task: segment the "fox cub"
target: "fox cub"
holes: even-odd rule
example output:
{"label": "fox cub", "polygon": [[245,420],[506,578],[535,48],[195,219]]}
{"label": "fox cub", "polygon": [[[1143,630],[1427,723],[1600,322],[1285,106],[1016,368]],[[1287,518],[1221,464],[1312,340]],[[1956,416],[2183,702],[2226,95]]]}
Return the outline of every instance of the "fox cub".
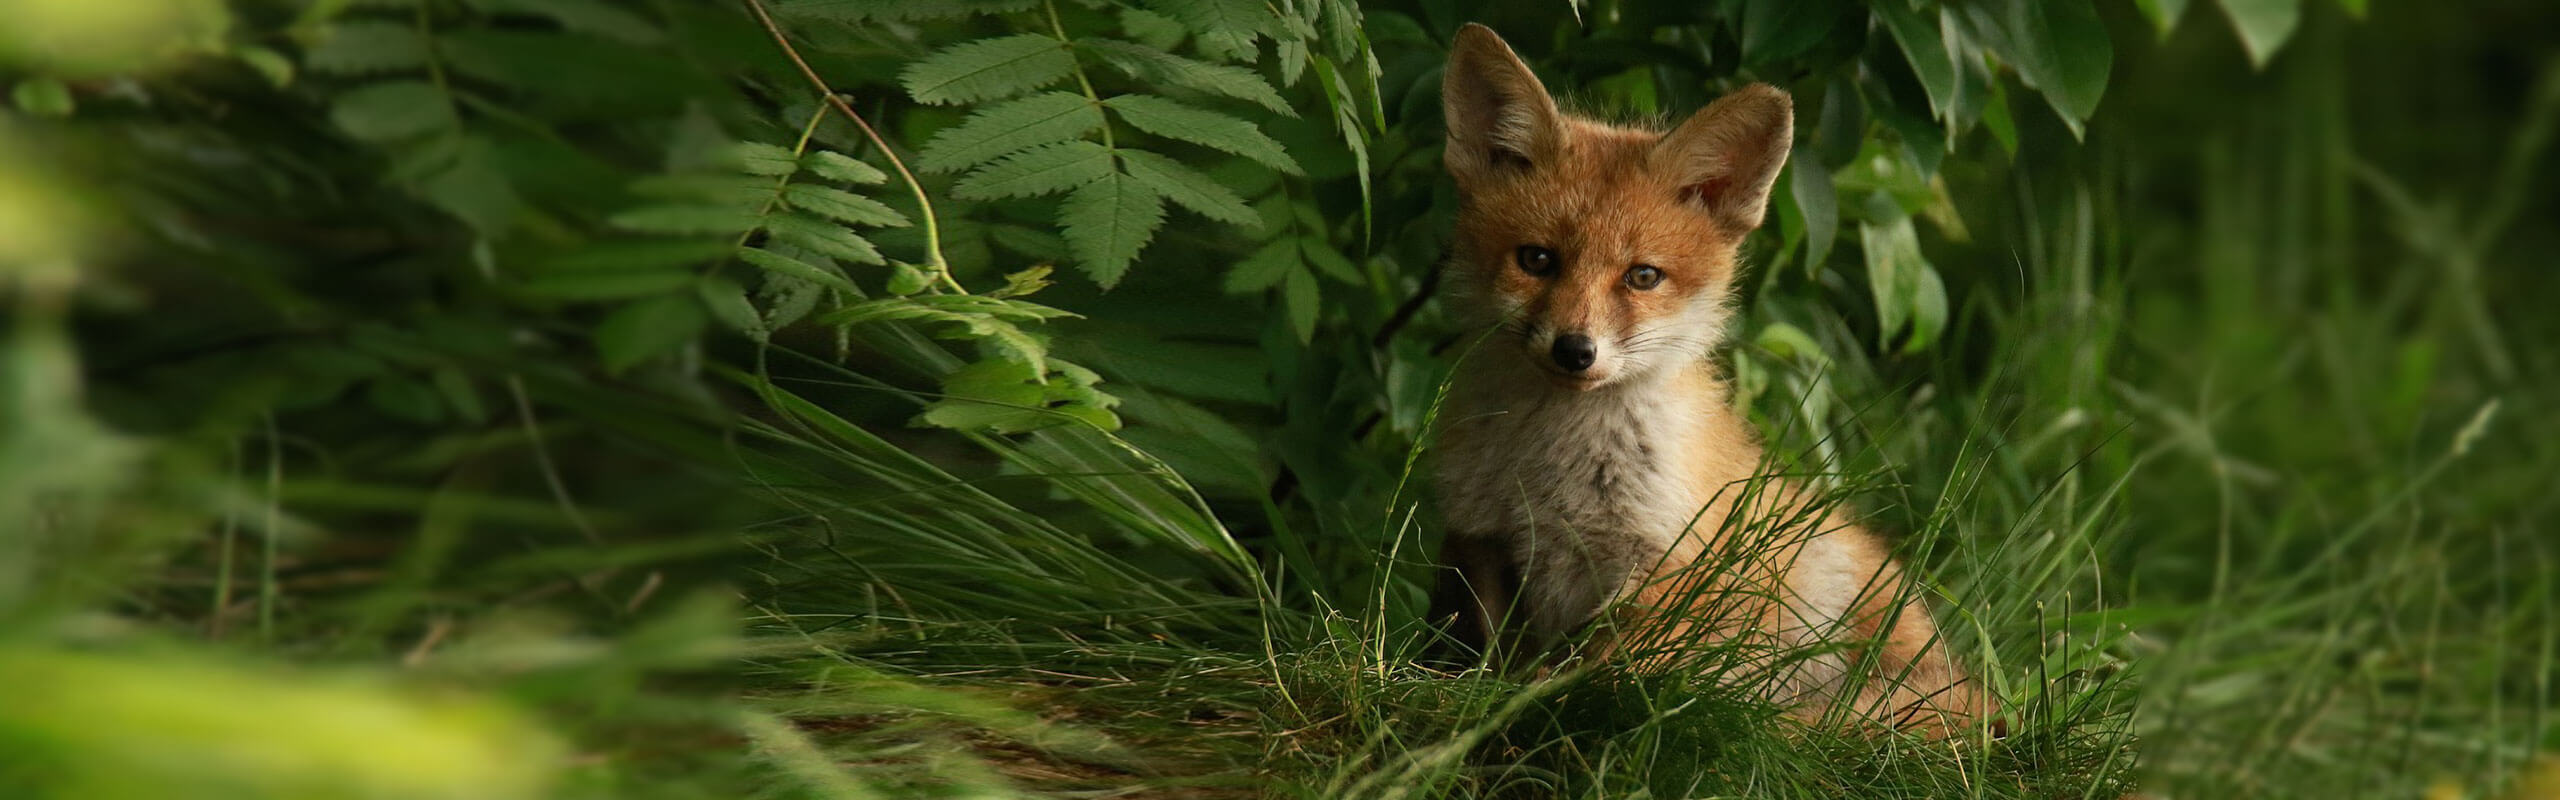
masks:
{"label": "fox cub", "polygon": [[1881,541],[1776,480],[1752,481],[1763,451],[1709,355],[1730,328],[1739,243],[1759,225],[1792,139],[1791,99],[1775,87],[1757,83],[1720,98],[1669,133],[1607,124],[1561,113],[1541,83],[1492,30],[1471,23],[1456,36],[1444,81],[1445,163],[1461,198],[1447,269],[1461,313],[1494,333],[1461,362],[1445,411],[1436,479],[1447,530],[1433,612],[1460,642],[1501,653],[1543,654],[1589,626],[1583,657],[1624,656],[1644,669],[1681,659],[1681,647],[1716,642],[1750,654],[1766,693],[1807,720],[1834,708],[1892,726],[1942,733],[1986,712],[1985,699],[1937,642],[1936,629]]}

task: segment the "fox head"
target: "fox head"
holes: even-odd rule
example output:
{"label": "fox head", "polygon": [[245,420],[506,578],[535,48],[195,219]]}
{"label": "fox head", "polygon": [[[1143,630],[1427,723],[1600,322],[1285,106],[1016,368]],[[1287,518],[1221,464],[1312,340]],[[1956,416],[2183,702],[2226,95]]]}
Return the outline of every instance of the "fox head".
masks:
{"label": "fox head", "polygon": [[1586,391],[1697,362],[1724,338],[1742,238],[1761,224],[1772,185],[1786,158],[1793,131],[1789,95],[1767,84],[1753,84],[1716,100],[1669,133],[1611,125],[1563,114],[1537,78],[1490,28],[1469,23],[1456,36],[1444,80],[1445,162],[1461,198],[1448,267],[1462,307],[1499,331],[1487,347],[1513,347],[1560,386]]}

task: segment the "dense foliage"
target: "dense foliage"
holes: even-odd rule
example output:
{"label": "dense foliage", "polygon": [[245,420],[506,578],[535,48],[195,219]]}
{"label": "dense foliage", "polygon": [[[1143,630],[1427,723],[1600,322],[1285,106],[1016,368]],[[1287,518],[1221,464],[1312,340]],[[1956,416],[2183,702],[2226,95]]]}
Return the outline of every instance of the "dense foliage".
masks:
{"label": "dense foliage", "polygon": [[[2560,96],[2549,9],[2491,6],[2475,21],[2349,0],[1571,3],[1476,9],[1441,0],[746,0],[741,4],[580,0],[27,0],[0,29],[0,295],[0,687],[0,795],[41,797],[210,796],[974,796],[1104,791],[1291,796],[2117,796],[2138,783],[2172,796],[2534,790],[2516,774],[2560,741],[2550,691],[2560,637],[2548,486],[2555,329],[2509,305],[2560,287],[2512,264],[2555,234],[2534,228]],[[1934,578],[1954,641],[2018,716],[2009,738],[1937,743],[1790,729],[1706,676],[1444,674],[1412,663],[1433,516],[1417,480],[1447,363],[1470,339],[1434,298],[1453,198],[1440,169],[1439,77],[1449,33],[1468,20],[1492,24],[1581,112],[1627,121],[1671,120],[1750,80],[1794,93],[1799,137],[1751,263],[1739,344],[1721,358],[1785,468],[1871,513]]]}

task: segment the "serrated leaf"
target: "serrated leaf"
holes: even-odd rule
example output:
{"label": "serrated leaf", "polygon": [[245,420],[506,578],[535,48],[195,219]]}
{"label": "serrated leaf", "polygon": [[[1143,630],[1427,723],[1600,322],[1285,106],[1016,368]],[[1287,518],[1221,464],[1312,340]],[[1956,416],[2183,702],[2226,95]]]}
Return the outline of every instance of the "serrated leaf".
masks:
{"label": "serrated leaf", "polygon": [[782,241],[833,258],[859,264],[882,264],[886,261],[871,243],[841,225],[796,214],[779,214],[766,219],[765,227],[772,236]]}
{"label": "serrated leaf", "polygon": [[696,294],[713,318],[759,342],[768,340],[769,332],[763,319],[747,296],[744,288],[734,281],[719,277],[710,277],[696,283]]}
{"label": "serrated leaf", "polygon": [[916,166],[928,172],[950,172],[970,167],[1000,156],[1038,145],[1075,139],[1101,127],[1103,120],[1101,111],[1082,95],[1063,92],[1044,92],[985,107],[960,124],[937,132],[922,150]]}
{"label": "serrated leaf", "polygon": [[428,55],[427,43],[413,23],[376,20],[346,20],[324,27],[321,40],[306,53],[304,63],[306,68],[316,72],[346,75],[357,75],[420,69],[426,67]]}
{"label": "serrated leaf", "polygon": [[1294,117],[1295,113],[1272,86],[1254,71],[1236,66],[1194,60],[1138,44],[1106,39],[1079,40],[1078,45],[1145,85],[1171,85],[1250,102],[1276,113]]}
{"label": "serrated leaf", "polygon": [[1320,295],[1315,276],[1306,269],[1290,270],[1283,283],[1283,302],[1292,330],[1301,344],[1311,342],[1318,316]]}
{"label": "serrated leaf", "polygon": [[1306,235],[1299,238],[1299,245],[1307,263],[1325,275],[1347,283],[1358,284],[1363,281],[1358,268],[1350,259],[1334,248],[1319,235]]}
{"label": "serrated leaf", "polygon": [[785,191],[785,199],[791,206],[848,224],[881,227],[901,227],[912,224],[904,215],[880,202],[835,188],[804,184],[793,184]]}
{"label": "serrated leaf", "polygon": [[1165,198],[1210,219],[1237,225],[1253,230],[1260,229],[1260,217],[1232,190],[1208,176],[1160,154],[1142,150],[1122,149],[1119,154],[1124,171],[1147,185]]}
{"label": "serrated leaf", "polygon": [[1199,109],[1170,100],[1148,95],[1120,95],[1104,101],[1120,118],[1141,130],[1168,138],[1190,142],[1246,157],[1292,175],[1303,175],[1303,171],[1279,144],[1250,123],[1226,114]]}
{"label": "serrated leaf", "polygon": [[1255,0],[1149,0],[1146,4],[1150,9],[1179,21],[1184,27],[1197,33],[1200,47],[1209,56],[1226,60],[1236,60],[1254,53],[1258,39],[1275,23],[1268,6]]}
{"label": "serrated leaf", "polygon": [[1161,197],[1143,182],[1122,174],[1110,173],[1073,191],[1060,205],[1059,218],[1071,252],[1090,277],[1106,289],[1116,284],[1139,252],[1165,220]]}
{"label": "serrated leaf", "polygon": [[738,257],[749,264],[772,273],[849,292],[855,291],[855,287],[847,278],[833,270],[827,269],[787,255],[759,248],[739,248],[737,252]]}
{"label": "serrated leaf", "polygon": [[1296,241],[1290,238],[1280,238],[1269,242],[1231,268],[1222,284],[1223,290],[1230,294],[1245,294],[1267,289],[1278,284],[1290,273],[1303,270],[1303,257]]}
{"label": "serrated leaf", "polygon": [[599,322],[592,335],[602,360],[608,372],[618,373],[648,358],[691,341],[698,336],[707,320],[705,310],[692,295],[671,293],[638,301],[620,308]]}
{"label": "serrated leaf", "polygon": [[953,195],[962,199],[983,200],[1044,195],[1075,188],[1112,173],[1112,151],[1098,143],[1077,140],[1040,146],[1011,155],[973,171],[954,185]]}
{"label": "serrated leaf", "polygon": [[332,103],[330,116],[333,123],[353,137],[366,142],[388,142],[452,128],[457,122],[451,107],[436,87],[421,81],[398,81],[368,85],[339,94]]}
{"label": "serrated leaf", "polygon": [[892,265],[892,273],[884,286],[889,294],[902,297],[920,293],[931,284],[933,278],[932,273],[918,266],[901,261],[894,261]]}
{"label": "serrated leaf", "polygon": [[1120,13],[1121,26],[1125,34],[1138,42],[1160,50],[1171,50],[1178,46],[1188,33],[1179,21],[1155,12],[1137,8],[1123,8]]}
{"label": "serrated leaf", "polygon": [[1044,87],[1066,77],[1074,68],[1073,56],[1058,39],[1034,34],[1019,34],[967,42],[947,47],[909,65],[900,75],[901,83],[916,101],[931,104],[954,104],[1004,97]]}
{"label": "serrated leaf", "polygon": [[742,233],[756,228],[762,220],[755,212],[730,207],[703,205],[660,205],[627,210],[613,215],[608,220],[615,226],[630,230],[664,234],[731,234]]}
{"label": "serrated leaf", "polygon": [[822,177],[829,180],[857,184],[879,184],[887,179],[887,174],[868,164],[836,152],[820,150],[808,153],[803,160],[803,166]]}
{"label": "serrated leaf", "polygon": [[798,170],[797,157],[790,149],[762,142],[740,141],[731,144],[723,154],[728,162],[750,174],[764,176],[787,176]]}

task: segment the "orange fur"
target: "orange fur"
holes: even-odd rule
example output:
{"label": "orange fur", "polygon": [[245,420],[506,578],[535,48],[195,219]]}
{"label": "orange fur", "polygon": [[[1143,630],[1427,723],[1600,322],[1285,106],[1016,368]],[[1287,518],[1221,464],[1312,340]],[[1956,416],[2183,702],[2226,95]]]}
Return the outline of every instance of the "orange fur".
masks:
{"label": "orange fur", "polygon": [[[1561,113],[1534,76],[1489,29],[1471,24],[1458,33],[1443,90],[1450,130],[1445,160],[1461,196],[1449,265],[1459,310],[1496,332],[1461,364],[1443,430],[1438,479],[1449,532],[1441,560],[1448,569],[1434,603],[1460,639],[1498,651],[1540,651],[1599,621],[1584,657],[1621,656],[1643,670],[1677,663],[1699,643],[1743,644],[1767,653],[1765,691],[1810,720],[1835,707],[1888,725],[1940,732],[1990,711],[1989,702],[1947,655],[1927,612],[1880,541],[1778,481],[1754,481],[1763,451],[1707,354],[1725,335],[1740,243],[1763,219],[1768,193],[1791,142],[1792,105],[1783,91],[1755,84],[1718,100],[1672,132],[1615,126]],[[1590,359],[1578,362],[1564,351],[1567,339],[1590,342]],[[1701,564],[1741,564],[1713,573]]]}

